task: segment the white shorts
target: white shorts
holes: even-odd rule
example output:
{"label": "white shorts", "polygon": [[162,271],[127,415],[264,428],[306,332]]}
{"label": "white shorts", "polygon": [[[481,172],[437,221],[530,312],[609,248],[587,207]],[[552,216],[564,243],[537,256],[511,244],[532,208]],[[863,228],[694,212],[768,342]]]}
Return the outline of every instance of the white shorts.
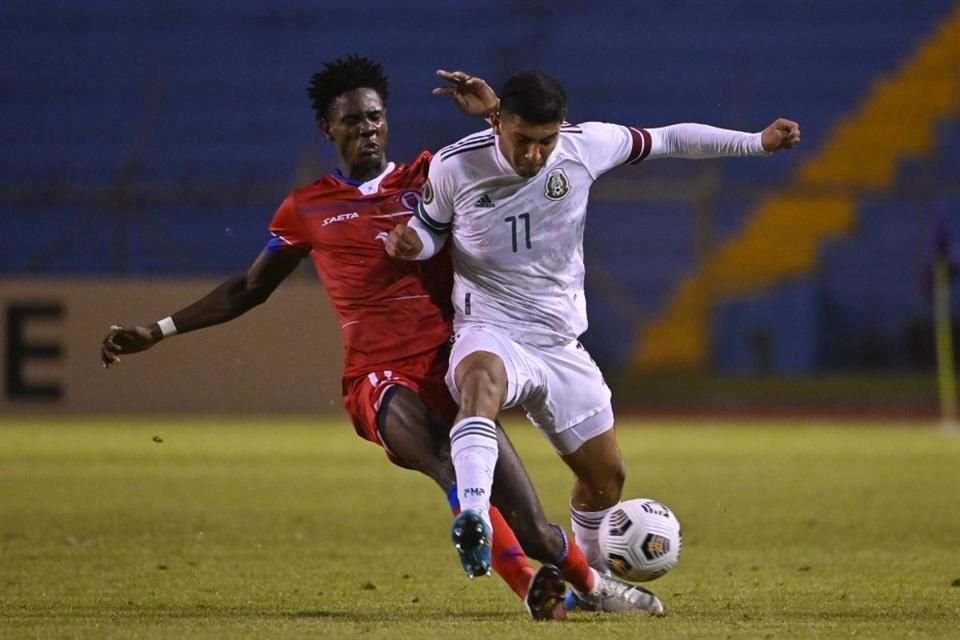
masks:
{"label": "white shorts", "polygon": [[559,454],[565,455],[576,451],[583,443],[613,428],[611,393],[599,369],[588,353],[578,341],[551,347],[533,347],[515,342],[504,330],[489,325],[477,324],[464,327],[455,333],[446,380],[452,396],[459,404],[460,396],[454,381],[454,373],[458,364],[471,353],[482,351],[493,353],[503,361],[508,379],[507,396],[501,408],[522,406],[532,424],[545,434]]}

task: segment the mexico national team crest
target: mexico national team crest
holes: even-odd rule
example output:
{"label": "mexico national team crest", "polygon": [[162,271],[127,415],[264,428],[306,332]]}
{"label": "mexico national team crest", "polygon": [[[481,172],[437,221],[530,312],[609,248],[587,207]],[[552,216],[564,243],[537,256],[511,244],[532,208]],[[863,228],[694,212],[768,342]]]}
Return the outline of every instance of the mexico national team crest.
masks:
{"label": "mexico national team crest", "polygon": [[562,169],[557,168],[550,171],[547,176],[545,186],[545,196],[551,200],[559,200],[564,198],[569,192],[571,188],[569,179]]}

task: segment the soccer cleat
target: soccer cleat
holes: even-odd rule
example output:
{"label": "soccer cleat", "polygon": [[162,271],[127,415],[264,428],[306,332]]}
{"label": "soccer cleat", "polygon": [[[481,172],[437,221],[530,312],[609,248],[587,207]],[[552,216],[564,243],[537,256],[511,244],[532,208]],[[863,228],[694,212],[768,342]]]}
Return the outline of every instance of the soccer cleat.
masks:
{"label": "soccer cleat", "polygon": [[659,616],[664,614],[664,608],[659,598],[648,590],[616,578],[608,574],[598,574],[598,582],[593,591],[586,594],[579,593],[571,589],[566,595],[564,602],[565,608],[569,610],[577,608],[589,611],[639,613]]}
{"label": "soccer cleat", "polygon": [[458,552],[461,564],[469,578],[491,575],[491,537],[489,528],[478,512],[471,510],[463,510],[453,521],[451,532],[451,539]]}
{"label": "soccer cleat", "polygon": [[534,620],[567,620],[567,612],[564,606],[564,599],[566,588],[565,582],[558,568],[550,564],[544,564],[537,571],[532,578],[526,595],[524,599],[524,604]]}

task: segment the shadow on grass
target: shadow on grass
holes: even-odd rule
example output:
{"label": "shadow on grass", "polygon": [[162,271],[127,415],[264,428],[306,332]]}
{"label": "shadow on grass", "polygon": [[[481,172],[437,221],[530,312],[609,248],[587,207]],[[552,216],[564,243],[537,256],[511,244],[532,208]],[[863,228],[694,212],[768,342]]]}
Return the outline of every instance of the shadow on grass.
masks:
{"label": "shadow on grass", "polygon": [[507,622],[515,621],[519,615],[527,616],[524,612],[515,610],[499,612],[491,611],[459,612],[421,611],[415,610],[399,611],[391,613],[374,612],[366,615],[357,612],[312,610],[272,614],[262,614],[266,617],[278,616],[296,619],[326,619],[358,622],[388,622],[392,623],[434,621],[449,621],[454,618],[458,621],[469,622],[494,622],[498,621]]}
{"label": "shadow on grass", "polygon": [[457,612],[451,611],[425,611],[413,609],[391,612],[368,612],[325,610],[274,611],[260,609],[199,607],[188,609],[122,609],[110,610],[99,608],[69,607],[43,611],[33,610],[0,611],[0,620],[61,620],[94,621],[137,620],[143,622],[153,620],[241,618],[246,619],[303,619],[332,620],[361,623],[381,622],[386,623],[421,622],[426,620],[447,621],[454,619],[465,622],[513,622],[519,617],[527,617],[522,610]]}

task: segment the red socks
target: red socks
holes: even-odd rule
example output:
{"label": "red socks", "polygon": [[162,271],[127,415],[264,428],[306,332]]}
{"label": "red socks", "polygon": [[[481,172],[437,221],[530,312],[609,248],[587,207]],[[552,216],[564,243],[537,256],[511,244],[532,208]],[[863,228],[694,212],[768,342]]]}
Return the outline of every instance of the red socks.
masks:
{"label": "red socks", "polygon": [[595,585],[595,576],[587,562],[584,554],[578,545],[564,534],[567,550],[566,555],[557,565],[566,581],[577,591],[581,593],[589,593]]}
{"label": "red socks", "polygon": [[532,577],[535,572],[528,560],[513,531],[496,507],[491,506],[489,513],[493,527],[492,556],[492,564],[495,571],[511,588],[521,599],[525,598]]}

